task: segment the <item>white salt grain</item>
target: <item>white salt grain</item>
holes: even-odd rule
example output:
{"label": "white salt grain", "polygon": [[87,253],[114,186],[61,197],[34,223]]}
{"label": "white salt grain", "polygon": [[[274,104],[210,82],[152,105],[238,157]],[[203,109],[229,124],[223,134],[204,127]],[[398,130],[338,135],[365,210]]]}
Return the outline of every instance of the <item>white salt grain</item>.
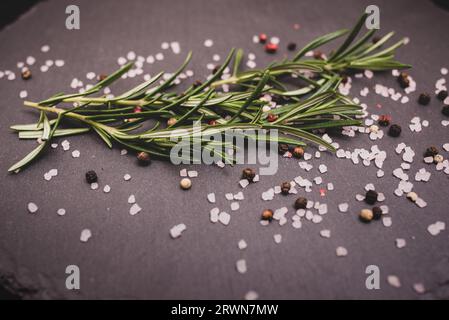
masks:
{"label": "white salt grain", "polygon": [[398,277],[394,275],[390,275],[387,277],[387,281],[392,287],[399,288],[401,285],[400,281]]}
{"label": "white salt grain", "polygon": [[257,300],[259,296],[258,293],[252,290],[250,291],[248,291],[245,295],[244,299],[247,300],[251,301],[252,300]]}
{"label": "white salt grain", "polygon": [[28,96],[28,92],[26,90],[22,90],[21,92],[20,90],[19,96],[22,100],[23,99],[27,97]]}
{"label": "white salt grain", "polygon": [[213,40],[209,39],[206,39],[204,42],[204,46],[207,47],[212,47],[213,45]]}
{"label": "white salt grain", "polygon": [[397,238],[395,241],[397,249],[398,248],[402,248],[406,246],[406,240],[401,238]]}
{"label": "white salt grain", "polygon": [[62,216],[66,214],[66,210],[62,208],[61,208],[57,210],[57,214],[60,216]]}
{"label": "white salt grain", "polygon": [[241,239],[238,243],[238,248],[241,250],[243,250],[247,248],[247,244],[245,240],[243,239]]}
{"label": "white salt grain", "polygon": [[136,203],[134,203],[131,207],[129,211],[130,215],[135,215],[141,211],[143,209]]}
{"label": "white salt grain", "polygon": [[275,243],[280,244],[282,240],[282,235],[280,234],[276,234],[273,236]]}
{"label": "white salt grain", "polygon": [[170,234],[173,239],[175,239],[181,236],[182,232],[186,229],[186,225],[184,224],[179,224],[177,225],[176,225],[170,229]]}
{"label": "white salt grain", "polygon": [[94,182],[95,183],[91,183],[90,186],[92,190],[94,190],[98,189],[99,186],[98,183]]}
{"label": "white salt grain", "polygon": [[343,213],[347,212],[349,207],[348,203],[342,203],[338,205],[338,207],[339,211]]}
{"label": "white salt grain", "polygon": [[232,202],[231,205],[231,210],[234,211],[238,210],[239,208],[239,203],[237,202]]}
{"label": "white salt grain", "polygon": [[87,242],[92,235],[91,231],[88,229],[83,229],[80,236],[80,241],[83,242]]}
{"label": "white salt grain", "polygon": [[322,230],[320,232],[320,236],[324,238],[330,238],[331,234],[331,231],[327,229]]}
{"label": "white salt grain", "polygon": [[124,178],[125,181],[129,181],[131,179],[131,175],[127,174],[125,174],[123,178]]}
{"label": "white salt grain", "polygon": [[207,196],[208,201],[211,203],[215,203],[216,200],[215,193],[209,193]]}
{"label": "white salt grain", "polygon": [[31,202],[29,203],[28,204],[28,210],[30,213],[34,213],[37,212],[38,208],[38,207],[35,203]]}
{"label": "white salt grain", "polygon": [[348,253],[347,249],[341,246],[340,246],[336,248],[336,254],[338,257],[342,257],[347,256]]}
{"label": "white salt grain", "polygon": [[132,193],[128,198],[128,203],[130,204],[134,204],[136,201],[135,197]]}
{"label": "white salt grain", "polygon": [[247,268],[246,261],[247,260],[241,259],[237,261],[236,264],[237,271],[242,274],[246,273],[247,272]]}
{"label": "white salt grain", "polygon": [[79,150],[76,150],[72,151],[72,157],[75,158],[79,158],[80,156],[80,152]]}
{"label": "white salt grain", "polygon": [[111,189],[109,185],[105,185],[103,189],[104,193],[108,193],[112,190]]}
{"label": "white salt grain", "polygon": [[218,217],[218,219],[222,224],[227,226],[229,224],[231,217],[227,212],[221,212]]}

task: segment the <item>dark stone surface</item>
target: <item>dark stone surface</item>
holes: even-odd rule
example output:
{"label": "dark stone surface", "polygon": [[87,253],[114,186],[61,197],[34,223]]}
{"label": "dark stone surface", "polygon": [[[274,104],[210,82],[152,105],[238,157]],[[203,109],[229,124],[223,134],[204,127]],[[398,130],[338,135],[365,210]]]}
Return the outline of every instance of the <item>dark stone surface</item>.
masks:
{"label": "dark stone surface", "polygon": [[[119,149],[109,150],[92,134],[70,138],[71,150],[81,150],[81,158],[74,159],[60,148],[48,152],[35,164],[18,175],[7,175],[8,167],[32,149],[36,142],[20,142],[8,128],[11,124],[36,122],[37,114],[22,107],[19,90],[28,90],[30,100],[36,101],[68,88],[73,76],[85,80],[86,72],[107,73],[117,68],[116,58],[132,50],[144,56],[160,52],[160,42],[178,40],[184,53],[178,56],[167,53],[165,61],[144,67],[151,73],[161,70],[173,71],[191,48],[195,52],[191,67],[201,78],[207,74],[206,66],[215,52],[224,57],[230,47],[241,47],[256,54],[259,67],[273,58],[251,41],[253,35],[262,32],[281,37],[281,49],[276,58],[287,54],[286,44],[294,40],[300,47],[316,36],[352,25],[370,1],[89,1],[76,1],[81,10],[81,31],[65,30],[65,7],[72,1],[47,1],[39,4],[30,12],[0,33],[0,69],[17,70],[16,63],[31,54],[38,59],[30,82],[0,80],[1,107],[0,128],[1,221],[0,226],[0,272],[3,285],[24,298],[138,298],[241,299],[249,289],[256,290],[262,299],[344,298],[385,299],[420,298],[412,289],[413,282],[422,282],[430,291],[425,298],[448,298],[448,266],[449,246],[447,230],[434,238],[427,231],[427,226],[438,220],[448,222],[448,176],[422,163],[420,158],[426,147],[448,142],[448,127],[441,127],[441,102],[433,98],[429,106],[420,106],[415,102],[421,90],[432,92],[441,66],[449,67],[448,51],[449,14],[429,1],[376,1],[381,9],[381,35],[393,29],[397,32],[396,38],[409,35],[411,43],[398,51],[398,59],[415,66],[410,72],[418,84],[418,91],[412,94],[410,103],[403,105],[370,93],[365,99],[372,111],[378,102],[404,129],[400,138],[385,137],[373,144],[365,135],[350,140],[336,139],[345,148],[366,147],[376,143],[389,154],[384,166],[385,177],[377,180],[375,167],[355,166],[330,154],[322,154],[321,159],[310,160],[314,168],[309,174],[302,171],[295,160],[279,159],[279,170],[277,176],[268,176],[244,190],[245,199],[227,227],[209,222],[209,211],[213,206],[206,201],[206,193],[215,191],[220,209],[230,212],[229,202],[223,198],[226,192],[237,192],[241,168],[194,167],[199,173],[191,190],[186,193],[178,188],[180,167],[157,161],[147,168],[136,165],[133,155],[120,156]],[[260,212],[268,206],[274,209],[294,204],[294,196],[278,196],[269,204],[261,200],[261,192],[283,181],[301,175],[310,179],[320,174],[315,169],[324,162],[330,171],[323,175],[324,182],[333,182],[336,188],[321,199],[316,185],[307,198],[328,203],[329,211],[321,224],[304,223],[300,230],[293,229],[291,225],[262,227],[259,223]],[[415,182],[415,190],[429,203],[427,208],[419,209],[404,197],[398,198],[392,194],[398,182],[390,173],[402,162],[393,150],[400,141],[411,145],[417,154],[409,176],[422,167],[433,172],[430,183]],[[356,214],[364,205],[354,199],[356,193],[364,193],[363,188],[370,181],[385,195],[394,225],[386,229],[381,223],[361,224]],[[65,267],[71,264],[79,265],[81,272],[81,291],[74,292],[65,289]],[[365,267],[371,264],[379,265],[381,272],[381,290],[365,289]],[[359,79],[351,94],[376,82],[398,87],[390,72],[371,80]],[[431,127],[413,135],[407,126],[414,115],[430,121]],[[66,60],[66,66],[41,73],[37,68],[48,58]],[[100,190],[92,191],[84,180],[84,174],[91,168],[99,174]],[[168,230],[177,223],[185,223],[188,227],[180,239],[170,240]],[[130,217],[127,197],[134,193],[143,212]],[[247,259],[248,272],[242,276],[235,269],[235,262],[241,258]],[[390,273],[400,277],[402,288],[392,288],[385,280]],[[85,228],[92,229],[93,237],[86,243],[79,242],[80,232]],[[47,183],[42,175],[52,168],[57,168],[60,174]],[[342,214],[337,211],[337,203],[350,202],[350,213]],[[345,246],[350,253],[344,258],[336,258],[336,246]],[[33,216],[26,211],[30,200],[38,204],[40,210]],[[408,246],[399,250],[395,245],[395,238],[405,238]],[[327,227],[333,233],[330,239],[320,238],[319,231]],[[139,81],[135,79],[116,85],[116,90],[124,89]],[[241,252],[236,246],[241,238],[247,240],[248,248]],[[207,37],[215,41],[213,48],[205,48],[202,43]],[[278,245],[272,240],[275,233],[282,233],[283,241]],[[43,43],[52,46],[49,54],[40,53]],[[106,183],[112,187],[111,193],[105,195],[101,190]],[[58,207],[68,211],[63,218],[56,214]],[[133,175],[130,182],[122,180],[125,173]],[[293,23],[301,24],[301,30],[293,30]]]}

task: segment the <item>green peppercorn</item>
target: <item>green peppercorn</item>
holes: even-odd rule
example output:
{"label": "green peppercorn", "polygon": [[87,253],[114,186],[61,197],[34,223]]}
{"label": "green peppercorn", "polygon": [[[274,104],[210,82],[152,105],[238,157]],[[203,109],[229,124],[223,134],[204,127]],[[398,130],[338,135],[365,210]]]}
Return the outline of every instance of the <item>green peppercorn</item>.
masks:
{"label": "green peppercorn", "polygon": [[264,220],[271,221],[273,217],[273,211],[270,209],[265,209],[262,213],[261,219],[262,218]]}
{"label": "green peppercorn", "polygon": [[98,181],[98,178],[96,172],[92,170],[90,170],[86,172],[85,176],[86,180],[89,184],[94,183]]}
{"label": "green peppercorn", "polygon": [[378,194],[377,192],[373,190],[370,190],[366,192],[365,198],[365,202],[371,205],[372,205],[376,202],[378,198]]}
{"label": "green peppercorn", "polygon": [[253,182],[253,178],[254,179],[256,174],[254,169],[249,168],[245,168],[242,172],[242,178],[246,179],[250,182]]}
{"label": "green peppercorn", "polygon": [[140,152],[137,154],[137,158],[140,165],[145,166],[150,164],[151,163],[151,159],[149,154],[145,152]]}
{"label": "green peppercorn", "polygon": [[290,182],[283,182],[281,185],[281,190],[282,194],[287,195],[289,192],[291,188],[291,186]]}
{"label": "green peppercorn", "polygon": [[294,204],[295,209],[306,209],[308,200],[307,199],[303,197],[298,197],[300,198],[297,198]]}
{"label": "green peppercorn", "polygon": [[383,213],[382,214],[382,209],[380,207],[376,206],[372,208],[373,215],[373,219],[375,220],[379,220],[381,217]]}
{"label": "green peppercorn", "polygon": [[388,133],[389,136],[394,137],[399,137],[401,133],[402,130],[400,126],[396,124],[394,124],[390,126]]}
{"label": "green peppercorn", "polygon": [[429,104],[431,99],[430,94],[426,93],[421,93],[419,96],[418,100],[419,104],[423,105],[427,105]]}

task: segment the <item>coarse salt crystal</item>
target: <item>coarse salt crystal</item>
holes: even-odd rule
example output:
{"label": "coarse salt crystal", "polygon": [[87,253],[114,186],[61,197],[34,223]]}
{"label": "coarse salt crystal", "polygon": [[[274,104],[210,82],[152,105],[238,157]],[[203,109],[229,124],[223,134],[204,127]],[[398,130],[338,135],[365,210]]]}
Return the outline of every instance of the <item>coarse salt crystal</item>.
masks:
{"label": "coarse salt crystal", "polygon": [[91,231],[88,229],[83,229],[80,236],[80,241],[83,242],[87,242],[90,238],[92,235]]}
{"label": "coarse salt crystal", "polygon": [[135,215],[141,211],[143,209],[136,203],[134,203],[131,207],[129,211],[130,215]]}
{"label": "coarse salt crystal", "polygon": [[29,203],[28,204],[28,210],[30,213],[34,213],[37,212],[38,208],[38,207],[35,203],[31,202]]}
{"label": "coarse salt crystal", "polygon": [[338,257],[342,257],[347,256],[348,252],[346,248],[341,246],[340,246],[336,248],[336,254]]}

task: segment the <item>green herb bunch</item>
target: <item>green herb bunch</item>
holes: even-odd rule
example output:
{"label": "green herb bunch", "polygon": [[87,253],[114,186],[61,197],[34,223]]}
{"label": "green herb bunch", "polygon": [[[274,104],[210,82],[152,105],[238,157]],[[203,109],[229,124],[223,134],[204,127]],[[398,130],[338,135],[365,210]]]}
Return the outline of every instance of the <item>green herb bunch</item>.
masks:
{"label": "green herb bunch", "polygon": [[[384,70],[410,67],[393,59],[395,50],[403,44],[402,40],[386,48],[382,47],[393,35],[393,31],[374,43],[370,41],[376,30],[369,30],[362,37],[357,37],[367,17],[364,13],[352,30],[343,29],[317,38],[303,48],[290,60],[275,61],[262,70],[239,71],[244,51],[232,49],[219,69],[204,82],[199,85],[192,85],[180,93],[173,92],[174,82],[187,66],[192,56],[190,52],[185,61],[168,79],[161,81],[163,72],[126,92],[112,98],[94,95],[118,79],[132,67],[132,63],[127,64],[83,93],[67,94],[58,94],[39,102],[24,101],[24,105],[41,111],[38,123],[11,126],[17,132],[20,139],[40,139],[41,143],[24,158],[8,169],[13,172],[17,172],[36,158],[50,143],[53,138],[74,135],[94,131],[110,149],[115,143],[132,150],[146,152],[154,157],[169,159],[171,148],[177,143],[170,137],[193,138],[195,133],[191,126],[192,122],[201,123],[201,137],[215,134],[225,134],[228,129],[277,129],[280,134],[275,142],[304,146],[310,141],[334,151],[334,147],[316,134],[315,130],[362,124],[356,117],[363,114],[361,106],[339,93],[337,89],[343,78],[343,74],[352,70]],[[344,42],[326,58],[320,59],[307,58],[306,53],[346,35]],[[209,151],[227,163],[233,162],[229,154],[220,150],[225,142],[215,142],[205,138],[200,138],[201,149]],[[270,94],[282,106],[268,111],[276,119],[269,121],[263,107],[269,103],[260,97]],[[174,117],[177,121],[165,127],[159,125]],[[229,92],[221,92],[222,85],[231,85],[233,89]],[[292,78],[299,79],[301,83],[291,90]],[[233,71],[229,77],[221,77],[228,66]],[[73,127],[59,127],[69,121]],[[133,112],[137,105],[142,112]],[[149,128],[143,125],[154,124]]]}

